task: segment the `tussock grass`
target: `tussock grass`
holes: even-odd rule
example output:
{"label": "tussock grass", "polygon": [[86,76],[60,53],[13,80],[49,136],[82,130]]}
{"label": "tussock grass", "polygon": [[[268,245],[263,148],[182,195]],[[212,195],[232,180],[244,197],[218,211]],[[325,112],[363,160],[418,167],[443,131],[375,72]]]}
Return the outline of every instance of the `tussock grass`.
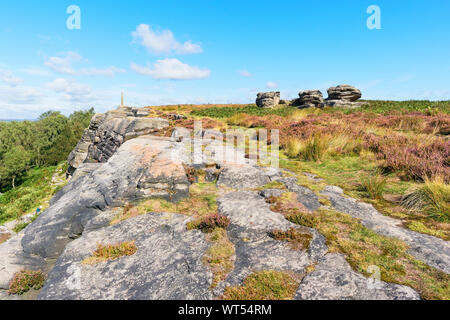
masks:
{"label": "tussock grass", "polygon": [[381,199],[384,193],[387,182],[387,178],[382,175],[381,171],[375,170],[373,173],[366,176],[361,179],[360,189],[368,195],[372,199]]}
{"label": "tussock grass", "polygon": [[298,158],[302,160],[319,162],[324,158],[330,145],[330,140],[328,136],[320,135],[315,135],[305,140],[302,140],[298,138],[292,138],[287,141],[285,148],[285,154],[292,158]]}
{"label": "tussock grass", "polygon": [[302,149],[303,145],[302,141],[300,139],[296,138],[292,138],[288,140],[288,141],[285,148],[285,154],[288,156],[292,158],[294,158],[298,157]]}
{"label": "tussock grass", "polygon": [[441,177],[437,177],[432,180],[426,179],[424,184],[416,188],[405,195],[402,201],[403,206],[409,210],[414,211],[420,211],[425,213],[430,217],[441,222],[450,222],[450,185],[445,183]]}
{"label": "tussock grass", "polygon": [[329,137],[324,135],[314,135],[305,142],[300,151],[299,155],[303,160],[310,161],[314,161],[318,162],[322,160],[326,154],[329,147],[330,141]]}
{"label": "tussock grass", "polygon": [[96,264],[102,262],[114,260],[119,259],[120,257],[133,255],[137,252],[137,248],[134,241],[128,242],[123,242],[111,245],[98,244],[97,249],[93,252],[92,256],[87,258],[82,261],[83,264]]}
{"label": "tussock grass", "polygon": [[226,288],[222,299],[227,300],[292,300],[299,285],[299,277],[292,273],[270,270],[266,271],[261,271],[253,273],[244,280],[242,286],[230,287]]}

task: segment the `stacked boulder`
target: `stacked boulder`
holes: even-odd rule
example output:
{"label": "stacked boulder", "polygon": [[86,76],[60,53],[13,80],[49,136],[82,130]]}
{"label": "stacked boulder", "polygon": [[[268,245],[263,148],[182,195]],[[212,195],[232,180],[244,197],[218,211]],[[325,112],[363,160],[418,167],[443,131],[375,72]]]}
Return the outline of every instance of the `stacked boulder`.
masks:
{"label": "stacked boulder", "polygon": [[352,86],[348,85],[337,85],[339,86],[329,88],[327,91],[328,93],[328,98],[322,103],[322,107],[328,106],[329,107],[349,107],[354,108],[363,106],[368,103],[360,102],[356,102],[362,95],[360,90]]}
{"label": "stacked boulder", "polygon": [[257,95],[256,104],[258,107],[265,108],[272,108],[279,104],[280,102],[280,92],[267,92],[263,93],[258,93]]}
{"label": "stacked boulder", "polygon": [[299,98],[294,101],[293,104],[294,105],[299,107],[297,108],[321,107],[322,102],[324,102],[322,93],[318,90],[307,90],[299,92]]}

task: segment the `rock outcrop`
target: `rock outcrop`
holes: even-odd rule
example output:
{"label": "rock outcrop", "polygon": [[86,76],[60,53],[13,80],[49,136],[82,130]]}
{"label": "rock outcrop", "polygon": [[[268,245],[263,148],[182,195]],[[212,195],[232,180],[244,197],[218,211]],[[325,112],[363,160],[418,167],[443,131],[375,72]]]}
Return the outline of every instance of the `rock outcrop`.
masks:
{"label": "rock outcrop", "polygon": [[[221,297],[228,286],[241,285],[246,277],[257,271],[272,270],[294,273],[300,277],[295,299],[420,299],[419,293],[408,287],[380,281],[375,282],[352,269],[342,254],[328,252],[326,238],[316,230],[291,223],[280,213],[274,212],[268,202],[287,191],[292,192],[305,209],[315,213],[322,206],[318,196],[311,190],[298,184],[297,179],[281,169],[262,167],[252,160],[242,163],[236,161],[237,157],[245,158],[245,151],[228,146],[224,149],[216,138],[221,135],[219,131],[205,130],[199,134],[205,139],[193,139],[191,130],[176,128],[171,137],[158,137],[148,133],[168,125],[164,119],[140,118],[141,111],[124,107],[117,110],[94,117],[89,128],[71,156],[72,180],[51,199],[50,207],[25,229],[0,245],[0,299],[4,298],[8,284],[16,272],[24,269],[41,270],[48,274],[48,279],[39,294],[38,299],[215,299]],[[205,180],[214,183],[217,190],[217,213],[226,216],[231,223],[224,233],[234,247],[231,269],[212,290],[213,271],[205,262],[205,256],[212,245],[208,236],[198,230],[188,230],[187,224],[194,219],[183,212],[171,213],[139,212],[134,216],[118,219],[126,203],[145,199],[163,199],[176,202],[188,197],[192,171],[203,171]],[[450,254],[448,245],[445,241],[401,228],[396,220],[382,215],[371,206],[344,196],[339,188],[329,186],[322,191],[322,195],[328,197],[333,208],[359,219],[361,223],[381,234],[402,239],[410,245],[410,253],[417,258],[449,274]],[[137,249],[135,254],[93,264],[85,263],[99,244],[112,245],[125,241],[133,241]],[[295,229],[310,235],[309,246],[294,251],[287,241],[275,240],[269,233],[275,229],[284,231]],[[200,146],[199,150],[191,150],[192,142]]]}
{"label": "rock outcrop", "polygon": [[279,104],[280,100],[280,92],[267,92],[263,93],[258,93],[257,95],[256,104],[258,107],[265,108],[272,108]]}
{"label": "rock outcrop", "polygon": [[69,165],[68,174],[72,175],[79,166],[84,162],[99,162],[103,163],[107,161],[125,141],[143,135],[149,134],[169,126],[168,120],[157,118],[144,118],[149,114],[146,110],[127,107],[120,107],[116,110],[110,111],[104,114],[97,114],[93,117],[89,126],[85,131],[80,141],[70,155],[68,159]]}
{"label": "rock outcrop", "polygon": [[355,108],[363,106],[368,103],[362,102],[356,102],[362,95],[360,90],[352,86],[348,85],[337,85],[339,86],[329,88],[327,91],[328,93],[328,98],[322,103],[322,107],[342,107]]}
{"label": "rock outcrop", "polygon": [[299,92],[299,98],[294,101],[293,105],[298,106],[299,108],[320,107],[324,100],[321,91],[317,90],[305,90],[307,91],[303,91]]}
{"label": "rock outcrop", "polygon": [[360,90],[352,86],[348,85],[339,85],[335,87],[332,87],[327,90],[328,96],[327,100],[336,100],[355,101],[361,98],[362,95]]}

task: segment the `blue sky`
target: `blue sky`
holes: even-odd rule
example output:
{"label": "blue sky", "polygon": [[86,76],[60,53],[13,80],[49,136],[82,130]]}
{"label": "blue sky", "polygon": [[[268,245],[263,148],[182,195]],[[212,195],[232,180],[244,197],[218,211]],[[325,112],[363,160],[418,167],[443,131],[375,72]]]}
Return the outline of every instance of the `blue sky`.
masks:
{"label": "blue sky", "polygon": [[[325,96],[327,87],[345,83],[359,87],[366,99],[421,99],[450,100],[450,0],[410,0],[274,1],[228,0],[152,1],[86,0],[22,1],[1,1],[0,8],[0,118],[35,118],[47,109],[59,110],[66,114],[92,106],[101,112],[114,108],[120,101],[120,92],[125,91],[125,104],[138,106],[185,103],[248,103],[254,101],[257,91],[280,90],[283,98],[295,98],[300,90],[321,89]],[[65,24],[69,16],[66,11],[70,5],[77,5],[81,11],[81,29],[69,30]],[[366,22],[370,15],[366,11],[370,5],[378,5],[381,13],[381,29],[369,29]]]}

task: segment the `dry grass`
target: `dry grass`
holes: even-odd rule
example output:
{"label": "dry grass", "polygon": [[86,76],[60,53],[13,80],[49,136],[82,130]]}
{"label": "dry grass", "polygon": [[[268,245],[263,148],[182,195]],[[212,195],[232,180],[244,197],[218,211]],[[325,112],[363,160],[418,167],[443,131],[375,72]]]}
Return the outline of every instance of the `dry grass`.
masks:
{"label": "dry grass", "polygon": [[372,174],[368,175],[362,179],[361,180],[361,186],[360,184],[361,191],[365,192],[371,199],[381,199],[385,190],[385,187],[387,183],[387,178],[383,176],[379,170],[377,170]]}
{"label": "dry grass", "polygon": [[291,228],[287,231],[281,230],[273,230],[269,232],[269,236],[276,240],[284,241],[288,242],[293,250],[305,250],[309,248],[310,243],[312,239],[312,235],[307,232],[303,232],[295,228]]}
{"label": "dry grass", "polygon": [[92,256],[87,258],[82,261],[83,264],[91,264],[89,265],[100,263],[102,262],[115,260],[120,258],[120,257],[133,255],[137,252],[137,248],[134,241],[128,242],[123,242],[111,245],[98,244],[97,249],[93,252]]}
{"label": "dry grass", "polygon": [[253,273],[244,280],[242,286],[230,287],[226,288],[222,299],[227,300],[289,300],[293,299],[300,282],[300,277],[292,273],[272,270],[262,271]]}
{"label": "dry grass", "polygon": [[210,233],[206,235],[207,241],[211,242],[212,244],[205,254],[203,258],[204,263],[208,265],[213,274],[213,281],[211,287],[215,288],[220,282],[225,280],[227,275],[233,270],[234,266],[235,248],[232,242],[228,238],[226,230],[222,228],[216,228]]}
{"label": "dry grass", "polygon": [[7,241],[10,237],[10,235],[8,234],[0,234],[0,244]]}
{"label": "dry grass", "polygon": [[441,177],[437,177],[432,180],[426,179],[424,184],[421,186],[416,188],[405,195],[402,201],[403,206],[409,210],[424,212],[434,219],[441,222],[450,222],[450,185],[444,182]]}

